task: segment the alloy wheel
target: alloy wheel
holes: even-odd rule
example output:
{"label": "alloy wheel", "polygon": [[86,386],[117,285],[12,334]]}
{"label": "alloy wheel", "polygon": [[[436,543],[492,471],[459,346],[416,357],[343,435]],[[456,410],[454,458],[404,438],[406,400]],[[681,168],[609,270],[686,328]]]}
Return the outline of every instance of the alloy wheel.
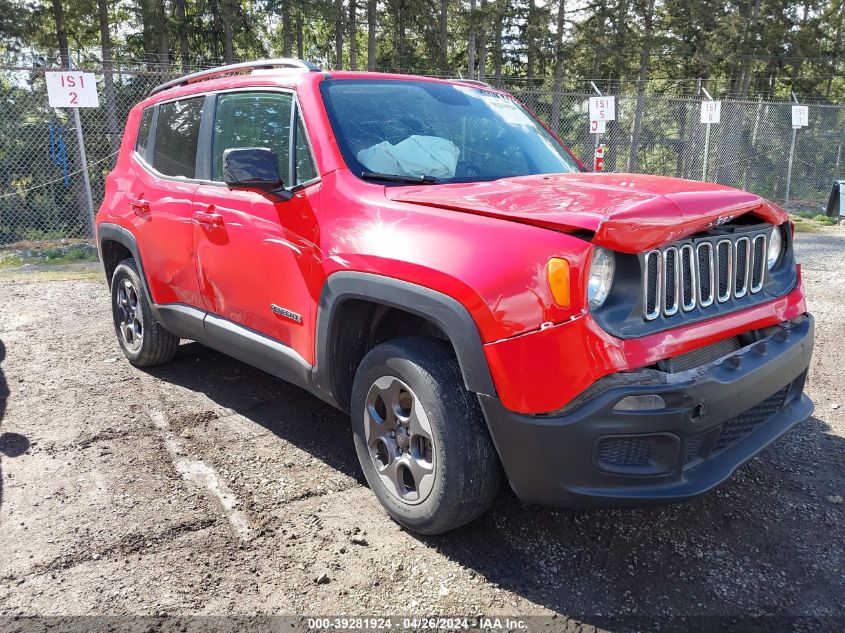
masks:
{"label": "alloy wheel", "polygon": [[140,348],[143,341],[143,314],[137,290],[129,279],[123,279],[119,280],[116,296],[116,313],[118,326],[123,342],[129,350],[136,351]]}
{"label": "alloy wheel", "polygon": [[423,502],[432,491],[435,479],[436,449],[430,423],[423,407],[410,387],[398,378],[391,376],[382,376],[371,385],[366,398],[364,428],[368,452],[378,475],[389,492],[403,502],[414,505]]}

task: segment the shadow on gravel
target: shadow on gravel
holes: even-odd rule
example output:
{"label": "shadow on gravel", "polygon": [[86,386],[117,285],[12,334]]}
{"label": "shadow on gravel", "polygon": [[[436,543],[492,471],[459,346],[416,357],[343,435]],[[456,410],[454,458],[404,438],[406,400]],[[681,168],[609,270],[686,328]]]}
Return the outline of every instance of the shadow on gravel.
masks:
{"label": "shadow on gravel", "polygon": [[363,483],[364,479],[359,469],[347,415],[324,403],[304,390],[197,343],[188,343],[181,346],[179,352],[171,363],[144,370],[156,377],[206,395],[219,405],[233,410],[314,456],[339,471]]}
{"label": "shadow on gravel", "polygon": [[[478,521],[446,535],[418,538],[420,542],[503,588],[554,611],[612,631],[631,629],[632,622],[618,616],[707,615],[841,615],[841,595],[845,594],[844,506],[827,500],[845,490],[845,440],[828,432],[828,424],[814,417],[745,466],[723,487],[689,503],[645,509],[572,511],[541,508],[526,511],[510,491],[504,490],[492,510]],[[153,376],[205,394],[221,406],[230,408],[363,484],[346,416],[300,389],[193,342],[183,346],[173,363],[148,370]],[[690,623],[695,629],[720,628],[724,620]],[[610,622],[597,614],[614,615]]]}
{"label": "shadow on gravel", "polygon": [[2,432],[2,422],[4,418],[8,399],[10,392],[2,367],[2,362],[4,361],[6,353],[5,344],[0,339],[0,505],[2,505],[3,497],[2,456],[11,458],[19,456],[27,451],[29,447],[29,442],[25,436],[15,433],[10,433]]}
{"label": "shadow on gravel", "polygon": [[[447,535],[419,539],[424,543],[502,587],[553,610],[609,630],[628,630],[632,623],[623,616],[696,615],[719,616],[689,622],[696,630],[720,630],[726,616],[757,614],[771,616],[836,616],[839,623],[845,622],[840,598],[845,590],[845,564],[842,493],[844,481],[845,440],[831,433],[827,424],[814,416],[739,470],[731,480],[718,489],[687,503],[642,509],[573,511],[542,508],[525,511],[512,493],[504,493],[487,517]],[[786,619],[767,622],[771,631],[789,625]],[[594,614],[613,615],[610,622]]]}

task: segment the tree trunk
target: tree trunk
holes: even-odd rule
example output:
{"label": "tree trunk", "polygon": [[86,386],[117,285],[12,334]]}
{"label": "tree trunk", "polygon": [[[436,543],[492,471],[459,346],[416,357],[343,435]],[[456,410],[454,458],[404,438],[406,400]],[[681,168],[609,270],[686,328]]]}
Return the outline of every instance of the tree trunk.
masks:
{"label": "tree trunk", "polygon": [[750,87],[752,68],[751,54],[754,47],[754,41],[757,23],[759,15],[761,0],[754,0],[754,4],[752,10],[749,23],[747,28],[745,41],[743,47],[743,53],[740,71],[740,77],[739,94],[741,99],[746,98]]}
{"label": "tree trunk", "polygon": [[282,33],[283,53],[283,57],[291,57],[293,48],[291,22],[291,0],[282,0],[281,3]]}
{"label": "tree trunk", "polygon": [[625,62],[627,58],[627,52],[626,43],[627,39],[629,18],[628,14],[631,2],[628,0],[621,0],[618,5],[616,12],[615,26],[616,30],[614,47],[612,76],[616,77],[620,82],[624,79],[625,69]]}
{"label": "tree trunk", "polygon": [[357,0],[349,0],[349,66],[350,70],[357,70]]}
{"label": "tree trunk", "polygon": [[598,77],[601,70],[604,55],[605,43],[604,45],[606,28],[605,23],[605,18],[607,10],[607,5],[606,0],[600,0],[596,13],[598,17],[597,22],[598,26],[592,66],[592,75]]}
{"label": "tree trunk", "polygon": [[495,22],[494,45],[494,59],[493,64],[494,80],[498,83],[501,79],[502,74],[503,58],[502,33],[504,23],[504,17],[501,5],[497,2]]}
{"label": "tree trunk", "polygon": [[188,33],[188,25],[187,21],[185,0],[175,0],[175,4],[180,55],[180,63],[183,71],[187,71],[190,66],[190,59]]}
{"label": "tree trunk", "polygon": [[221,16],[223,31],[224,64],[230,64],[234,63],[233,37],[232,7],[231,0],[221,0]]}
{"label": "tree trunk", "polygon": [[440,9],[438,18],[439,22],[439,36],[440,50],[439,63],[441,73],[447,74],[449,70],[448,57],[448,10],[449,0],[440,0]]}
{"label": "tree trunk", "polygon": [[398,45],[397,49],[398,55],[397,71],[401,71],[403,65],[407,70],[411,70],[408,66],[407,43],[406,33],[407,25],[407,8],[406,0],[399,0],[397,3],[397,37]]}
{"label": "tree trunk", "polygon": [[469,30],[468,33],[467,58],[467,72],[469,77],[473,77],[475,70],[476,42],[476,0],[470,0]]}
{"label": "tree trunk", "polygon": [[335,41],[335,61],[334,68],[339,70],[342,69],[343,39],[343,0],[336,0],[335,5],[335,23],[334,27]]}
{"label": "tree trunk", "polygon": [[555,133],[560,134],[561,97],[563,62],[563,39],[565,24],[565,0],[559,0],[556,22],[555,47],[555,55],[553,75],[553,89],[550,124]]}
{"label": "tree trunk", "polygon": [[120,144],[120,129],[118,128],[115,99],[113,78],[112,47],[109,28],[108,0],[98,0],[98,14],[99,20],[104,82],[104,96],[107,132],[112,152],[117,151]]}
{"label": "tree trunk", "polygon": [[221,47],[222,39],[222,22],[220,14],[220,5],[218,0],[208,0],[208,6],[212,17],[211,32],[209,40],[209,46],[212,57],[216,63],[222,59]]}
{"label": "tree trunk", "polygon": [[372,72],[376,70],[376,40],[377,18],[377,0],[368,0],[367,7],[368,34],[367,51],[367,70]]}
{"label": "tree trunk", "polygon": [[832,67],[829,69],[825,94],[829,101],[831,93],[833,79],[836,71],[836,60],[842,59],[843,18],[845,18],[845,0],[840,0],[837,24],[832,51]]}
{"label": "tree trunk", "polygon": [[169,65],[169,32],[167,16],[166,4],[165,0],[159,0],[156,7],[156,21],[158,36],[158,56],[159,70],[166,71]]}
{"label": "tree trunk", "polygon": [[487,40],[488,22],[487,13],[488,5],[487,0],[481,0],[481,13],[479,22],[477,51],[478,63],[478,79],[483,82],[486,78]]}
{"label": "tree trunk", "polygon": [[637,97],[631,130],[627,170],[630,174],[638,169],[638,148],[646,84],[649,68],[653,23],[654,5],[656,0],[648,0],[643,22],[643,39],[640,52],[639,68],[637,86]]}
{"label": "tree trunk", "polygon": [[296,10],[296,32],[297,54],[299,59],[305,59],[304,48],[303,23],[302,14],[302,6],[298,3]]}
{"label": "tree trunk", "polygon": [[527,82],[527,88],[530,90],[534,88],[535,76],[534,71],[536,55],[535,32],[535,26],[534,22],[536,13],[535,0],[529,0],[528,5],[528,10],[526,30],[527,50],[527,70],[526,74]]}
{"label": "tree trunk", "polygon": [[68,40],[61,0],[52,0],[53,17],[55,22],[57,41],[61,66],[65,68],[70,68],[70,57]]}
{"label": "tree trunk", "polygon": [[155,11],[152,4],[153,0],[139,0],[139,10],[142,27],[142,37],[144,62],[147,69],[151,71],[155,70],[157,57],[156,44],[155,24],[156,20]]}

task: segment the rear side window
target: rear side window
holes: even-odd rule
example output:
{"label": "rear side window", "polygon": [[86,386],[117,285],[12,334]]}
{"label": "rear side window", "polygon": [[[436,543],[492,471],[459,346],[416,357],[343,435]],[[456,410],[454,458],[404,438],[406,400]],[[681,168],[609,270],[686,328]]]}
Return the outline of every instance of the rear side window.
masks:
{"label": "rear side window", "polygon": [[274,150],[279,160],[279,172],[286,185],[289,178],[289,150],[292,95],[284,93],[226,93],[218,96],[214,128],[213,149],[212,180],[223,181],[223,168],[222,157],[225,150],[231,148],[262,147]]}
{"label": "rear side window", "polygon": [[135,151],[141,156],[146,158],[146,152],[149,142],[149,136],[153,115],[153,107],[149,107],[144,110],[142,114],[137,137]]}
{"label": "rear side window", "polygon": [[202,109],[203,98],[192,98],[160,104],[155,134],[153,167],[164,175],[194,178],[196,173],[196,157]]}

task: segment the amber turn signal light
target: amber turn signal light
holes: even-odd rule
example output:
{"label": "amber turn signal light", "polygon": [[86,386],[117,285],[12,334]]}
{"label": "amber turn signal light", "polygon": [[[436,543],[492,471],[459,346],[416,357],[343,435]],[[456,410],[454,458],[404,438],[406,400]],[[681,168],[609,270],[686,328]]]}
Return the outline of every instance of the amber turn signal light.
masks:
{"label": "amber turn signal light", "polygon": [[556,304],[562,307],[570,307],[570,273],[569,264],[567,260],[559,258],[552,258],[548,261],[547,268],[547,274],[552,294]]}

